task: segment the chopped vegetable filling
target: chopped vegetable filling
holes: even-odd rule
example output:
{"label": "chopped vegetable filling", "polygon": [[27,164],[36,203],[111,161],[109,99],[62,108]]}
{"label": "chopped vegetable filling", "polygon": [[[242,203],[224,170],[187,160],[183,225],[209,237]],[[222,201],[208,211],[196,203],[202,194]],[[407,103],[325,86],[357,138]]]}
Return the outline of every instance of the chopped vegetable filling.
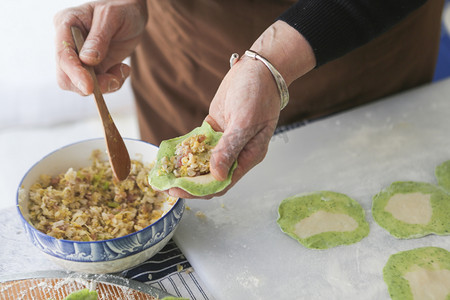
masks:
{"label": "chopped vegetable filling", "polygon": [[213,147],[209,145],[206,136],[202,134],[189,137],[177,145],[175,151],[175,155],[171,157],[163,157],[161,161],[161,171],[165,173],[172,173],[177,177],[187,177],[185,176],[193,177],[206,174],[210,172],[210,161],[211,151]]}
{"label": "chopped vegetable filling", "polygon": [[148,184],[147,176],[151,169],[151,165],[146,166],[141,162],[132,159],[130,174],[126,180],[119,182],[115,181],[109,162],[100,160],[101,151],[97,150],[92,153],[92,165],[76,171],[71,168],[65,173],[53,177],[48,175],[41,175],[40,180],[31,186],[29,193],[30,200],[29,205],[30,220],[33,226],[39,230],[55,238],[80,241],[92,241],[110,239],[126,235],[142,229],[153,223],[163,215],[163,203],[172,198],[163,193],[154,191]]}

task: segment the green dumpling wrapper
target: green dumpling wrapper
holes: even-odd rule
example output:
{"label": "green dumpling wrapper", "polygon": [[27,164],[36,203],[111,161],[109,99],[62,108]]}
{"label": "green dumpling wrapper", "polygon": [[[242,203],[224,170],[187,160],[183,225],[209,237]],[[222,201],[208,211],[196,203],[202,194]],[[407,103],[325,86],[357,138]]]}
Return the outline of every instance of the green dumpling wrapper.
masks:
{"label": "green dumpling wrapper", "polygon": [[[316,249],[326,249],[341,245],[347,245],[355,243],[367,236],[369,232],[369,225],[365,217],[365,212],[359,203],[346,195],[329,191],[320,191],[311,193],[298,195],[287,198],[282,201],[278,208],[279,217],[277,222],[283,232],[298,241],[307,248]],[[321,224],[322,229],[316,229],[304,236],[300,236],[299,229],[301,227],[309,226],[306,222],[313,219],[310,223]],[[347,221],[346,229],[338,227]],[[328,225],[323,225],[328,221]],[[348,228],[348,224],[353,224]]]}
{"label": "green dumpling wrapper", "polygon": [[[450,234],[450,196],[446,191],[439,187],[432,184],[420,182],[393,182],[390,186],[374,196],[372,204],[372,213],[374,220],[394,237],[402,239],[417,238],[431,234],[444,235]],[[395,217],[391,212],[386,210],[388,203],[393,196],[398,195],[404,196],[414,194],[429,196],[429,204],[431,207],[431,216],[429,222],[425,223],[405,221]],[[425,215],[425,210],[417,208],[415,211],[421,216]],[[402,210],[406,211],[407,207],[403,207]]]}
{"label": "green dumpling wrapper", "polygon": [[149,184],[156,189],[161,190],[166,190],[174,187],[178,187],[195,196],[204,196],[217,193],[225,189],[231,182],[232,175],[237,165],[237,160],[232,166],[226,179],[222,181],[216,180],[210,173],[192,177],[187,176],[183,177],[176,177],[172,172],[168,173],[161,171],[161,160],[165,157],[173,157],[175,154],[176,146],[188,138],[192,136],[201,134],[206,136],[209,145],[213,146],[217,145],[218,141],[222,137],[222,133],[214,131],[210,125],[205,120],[201,127],[196,128],[187,134],[179,137],[167,140],[161,142],[157,155],[156,162],[149,175]]}
{"label": "green dumpling wrapper", "polygon": [[[388,287],[388,290],[392,300],[413,300],[413,287],[417,292],[426,294],[431,299],[430,293],[442,293],[443,289],[447,288],[448,293],[446,299],[450,299],[450,252],[444,249],[436,247],[423,247],[410,250],[404,251],[391,255],[383,269],[383,278]],[[431,272],[431,276],[427,276],[433,280],[432,284],[425,282],[417,283],[417,286],[412,287],[409,281],[413,279],[412,272]],[[437,283],[435,279],[431,278],[438,278],[442,281]],[[429,290],[436,288],[441,292]],[[425,275],[421,278],[428,278]]]}
{"label": "green dumpling wrapper", "polygon": [[450,192],[450,160],[448,160],[437,166],[435,170],[435,175],[437,179],[438,183],[439,187],[440,186],[448,192]]}
{"label": "green dumpling wrapper", "polygon": [[98,299],[98,295],[97,291],[92,291],[86,288],[78,291],[76,291],[68,295],[64,300],[96,300]]}

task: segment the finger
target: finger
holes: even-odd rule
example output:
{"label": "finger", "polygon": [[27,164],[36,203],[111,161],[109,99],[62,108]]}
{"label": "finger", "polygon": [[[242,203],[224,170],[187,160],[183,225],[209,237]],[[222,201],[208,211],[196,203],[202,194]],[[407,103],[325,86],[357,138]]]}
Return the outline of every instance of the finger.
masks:
{"label": "finger", "polygon": [[57,76],[57,82],[60,88],[64,90],[71,91],[75,92],[83,96],[86,96],[86,94],[73,84],[69,77],[58,67],[57,68],[56,72]]}
{"label": "finger", "polygon": [[210,164],[211,174],[218,180],[225,180],[228,176],[229,171],[232,165],[236,160],[244,147],[252,137],[256,134],[253,130],[253,128],[242,128],[231,124],[225,131],[218,143],[214,148],[211,157]]}
{"label": "finger", "polygon": [[250,165],[254,166],[255,165],[259,162],[261,161],[259,160],[254,160],[253,163],[249,163],[249,161],[242,155],[238,157],[238,162],[237,166],[232,175],[232,179],[230,184],[223,190],[217,193],[208,195],[203,197],[196,197],[189,194],[188,194],[182,190],[181,190],[180,194],[178,191],[173,191],[174,195],[179,195],[179,197],[184,198],[193,198],[204,199],[208,200],[214,197],[219,197],[224,195],[251,169]]}
{"label": "finger", "polygon": [[97,78],[100,86],[101,91],[104,93],[108,93],[113,92],[121,88],[126,79],[130,76],[131,68],[127,65],[122,63],[114,66],[106,73],[102,74],[97,74]]}
{"label": "finger", "polygon": [[223,190],[219,192],[212,195],[208,195],[209,199],[213,197],[218,197],[222,196],[228,192],[245,174],[248,170],[244,171],[244,170],[241,166],[240,168],[239,160],[238,158],[238,165],[234,171],[232,176],[232,180],[230,184]]}
{"label": "finger", "polygon": [[[180,188],[171,188],[166,192],[171,196],[179,198],[192,199],[203,199],[208,200],[214,197],[222,196],[236,184],[250,169],[261,161],[267,151],[263,151],[263,153],[252,153],[244,149],[241,153],[238,159],[238,164],[232,175],[232,182],[225,189],[220,192],[201,197],[192,195]],[[249,142],[250,148],[251,148],[253,143],[259,143],[256,137]]]}
{"label": "finger", "polygon": [[206,122],[211,126],[213,130],[220,132],[223,132],[223,129],[221,127],[215,120],[212,116],[208,114],[205,119]]}
{"label": "finger", "polygon": [[[212,175],[218,180],[225,180],[228,176],[228,172],[232,164],[237,157],[238,153],[235,153],[235,155],[230,157],[225,149],[226,149],[226,142],[230,134],[223,134],[219,142],[214,149],[211,159],[211,167],[210,167]],[[212,116],[208,114],[205,120],[208,124],[209,123],[213,130],[220,132],[224,132],[222,128],[218,123]]]}
{"label": "finger", "polygon": [[240,153],[237,160],[237,166],[233,173],[231,183],[222,191],[213,195],[208,195],[214,197],[221,196],[228,192],[243,176],[255,166],[263,160],[267,152],[268,147],[267,146],[274,131],[269,127],[267,127],[262,130],[255,137],[251,139]]}
{"label": "finger", "polygon": [[106,57],[111,40],[113,36],[117,30],[118,26],[117,22],[106,22],[112,19],[105,17],[108,13],[107,9],[99,5],[98,5],[94,11],[92,24],[89,32],[85,40],[85,42],[80,52],[80,58],[85,64],[93,66],[98,65]]}
{"label": "finger", "polygon": [[[57,75],[63,77],[57,79],[59,83],[63,83],[61,88],[68,88],[74,90],[69,87],[73,86],[76,87],[76,91],[84,95],[92,93],[93,89],[93,81],[87,70],[83,67],[77,53],[70,28],[72,26],[78,26],[79,28],[83,28],[83,24],[72,14],[68,14],[63,12],[55,16],[56,39],[55,37],[56,59],[57,65],[60,71]],[[67,78],[72,82],[72,85],[66,83]],[[67,77],[61,76],[65,73]]]}
{"label": "finger", "polygon": [[[65,74],[72,84],[74,86],[77,88],[76,92],[81,92],[81,94],[86,95],[91,94],[93,90],[93,82],[91,77],[88,71],[84,67],[79,59],[77,54],[71,43],[66,42],[64,48],[61,48],[57,54],[58,63],[57,64],[62,72],[58,76]],[[65,81],[67,78],[58,78],[58,82]],[[68,87],[67,83],[65,86]]]}

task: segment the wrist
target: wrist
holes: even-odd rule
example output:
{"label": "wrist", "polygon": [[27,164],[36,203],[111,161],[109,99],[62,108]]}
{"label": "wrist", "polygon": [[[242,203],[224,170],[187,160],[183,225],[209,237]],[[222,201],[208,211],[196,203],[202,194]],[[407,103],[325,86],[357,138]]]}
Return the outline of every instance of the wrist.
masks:
{"label": "wrist", "polygon": [[288,86],[295,80],[308,72],[314,68],[316,64],[315,56],[311,47],[304,37],[296,30],[283,21],[277,21],[268,28],[254,43],[250,49],[268,60],[280,73],[286,82]]}
{"label": "wrist", "polygon": [[[253,53],[247,54],[250,50],[244,53],[241,58],[236,52],[230,57],[230,67],[233,68],[234,64],[236,64],[237,72],[243,74],[247,74],[246,76],[255,80],[258,87],[258,92],[263,90],[264,98],[270,102],[276,103],[280,108],[280,110],[284,108],[289,100],[289,93],[286,84],[284,84],[284,88],[280,86],[280,81],[285,81],[281,78],[277,78],[276,73],[280,73],[278,71],[271,69],[269,61],[266,65],[266,59],[253,52]],[[272,104],[266,103],[265,106],[269,105],[272,108]],[[260,58],[256,58],[257,55]]]}
{"label": "wrist", "polygon": [[289,93],[288,89],[287,84],[280,72],[273,66],[273,64],[265,58],[258,54],[258,53],[251,50],[247,50],[244,55],[251,58],[255,60],[259,60],[260,61],[265,65],[272,75],[272,76],[275,81],[279,94],[281,102],[280,103],[280,110],[284,109],[287,104],[288,104],[289,100]]}

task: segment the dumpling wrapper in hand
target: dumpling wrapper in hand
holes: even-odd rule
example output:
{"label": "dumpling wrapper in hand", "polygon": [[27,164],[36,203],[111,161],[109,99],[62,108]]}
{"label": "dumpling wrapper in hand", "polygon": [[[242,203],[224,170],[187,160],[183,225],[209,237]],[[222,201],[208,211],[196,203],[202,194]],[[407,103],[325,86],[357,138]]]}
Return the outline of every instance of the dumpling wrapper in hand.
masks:
{"label": "dumpling wrapper in hand", "polygon": [[369,225],[366,220],[364,211],[358,202],[343,194],[327,191],[321,191],[312,193],[299,195],[287,198],[282,201],[278,209],[279,215],[277,222],[283,232],[295,239],[308,248],[317,249],[325,249],[341,245],[347,245],[355,243],[367,236],[369,232]]}
{"label": "dumpling wrapper in hand", "polygon": [[376,222],[393,236],[397,238],[406,239],[422,237],[430,234],[445,235],[450,234],[450,195],[442,188],[429,183],[413,182],[394,182],[390,186],[374,196],[372,204],[372,214]]}
{"label": "dumpling wrapper in hand", "polygon": [[391,255],[383,270],[383,277],[388,287],[388,290],[392,300],[434,299],[449,299],[450,291],[450,252],[444,249],[436,247],[425,247],[401,252]]}
{"label": "dumpling wrapper in hand", "polygon": [[210,125],[205,120],[200,128],[199,126],[186,135],[163,141],[160,145],[157,155],[156,162],[149,175],[149,184],[154,188],[160,190],[167,190],[174,187],[177,187],[182,189],[194,196],[204,196],[217,193],[225,189],[231,182],[232,174],[237,166],[237,162],[235,162],[229,172],[227,179],[219,181],[214,178],[211,173],[191,177],[187,176],[178,177],[172,172],[164,172],[162,166],[162,162],[163,158],[170,158],[175,156],[176,146],[192,136],[200,135],[204,135],[208,144],[213,147],[217,144],[223,133],[214,131]]}

